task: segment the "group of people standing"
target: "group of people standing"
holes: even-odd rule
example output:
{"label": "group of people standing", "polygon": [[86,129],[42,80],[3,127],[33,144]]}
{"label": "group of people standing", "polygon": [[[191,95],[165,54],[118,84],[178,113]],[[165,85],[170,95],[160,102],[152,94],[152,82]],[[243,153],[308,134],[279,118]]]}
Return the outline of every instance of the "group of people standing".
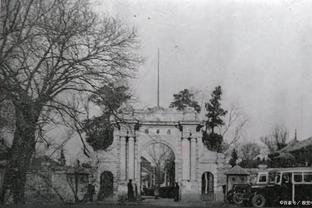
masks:
{"label": "group of people standing", "polygon": [[133,188],[132,180],[130,179],[127,185],[128,191],[128,201],[135,201],[137,198],[137,192],[138,194],[137,190],[137,186],[136,183],[134,187]]}
{"label": "group of people standing", "polygon": [[[137,186],[135,183],[133,186],[132,181],[131,179],[130,179],[127,185],[128,191],[127,196],[128,194],[128,201],[136,201],[138,194]],[[84,201],[87,201],[92,202],[93,200],[93,196],[95,193],[95,186],[91,183],[89,183],[87,187],[87,192],[84,197]],[[174,184],[173,191],[173,196],[175,202],[180,201],[180,187],[178,183],[177,182]],[[158,189],[157,191],[159,191]]]}
{"label": "group of people standing", "polygon": [[[128,197],[128,201],[135,201],[137,198],[138,194],[137,190],[137,186],[136,183],[133,187],[132,180],[130,179],[127,185],[128,191],[127,193]],[[173,196],[175,202],[180,201],[180,188],[178,183],[177,182],[174,184],[173,191]],[[157,187],[154,193],[156,199],[157,199],[159,194],[159,189],[158,191]]]}

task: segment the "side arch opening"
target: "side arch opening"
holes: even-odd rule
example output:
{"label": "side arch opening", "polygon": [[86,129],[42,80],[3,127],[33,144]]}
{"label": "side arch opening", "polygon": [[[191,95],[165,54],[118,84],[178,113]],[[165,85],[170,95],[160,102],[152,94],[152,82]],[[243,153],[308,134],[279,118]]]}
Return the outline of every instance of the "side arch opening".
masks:
{"label": "side arch opening", "polygon": [[204,200],[211,201],[215,199],[214,188],[214,175],[210,172],[207,171],[202,174],[202,186],[201,190],[202,200]]}
{"label": "side arch opening", "polygon": [[101,174],[100,179],[100,190],[98,196],[98,200],[104,200],[105,198],[112,197],[113,195],[114,180],[114,176],[113,176],[112,172],[108,171],[105,171]]}

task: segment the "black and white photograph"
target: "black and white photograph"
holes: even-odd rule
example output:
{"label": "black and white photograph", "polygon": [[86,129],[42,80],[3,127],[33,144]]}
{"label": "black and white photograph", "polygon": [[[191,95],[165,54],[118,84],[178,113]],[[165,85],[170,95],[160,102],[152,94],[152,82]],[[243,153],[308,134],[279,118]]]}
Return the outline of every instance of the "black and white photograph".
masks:
{"label": "black and white photograph", "polygon": [[9,208],[71,208],[156,208],[177,207],[194,208],[285,207],[312,207],[312,1],[308,0],[0,0],[0,207]]}

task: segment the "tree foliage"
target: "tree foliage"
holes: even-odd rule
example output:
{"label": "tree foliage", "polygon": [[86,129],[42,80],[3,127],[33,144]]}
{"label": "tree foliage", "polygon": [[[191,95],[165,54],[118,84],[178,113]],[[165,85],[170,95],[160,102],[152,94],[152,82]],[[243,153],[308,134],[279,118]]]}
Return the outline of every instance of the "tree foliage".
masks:
{"label": "tree foliage", "polygon": [[118,110],[120,110],[120,107],[129,100],[130,100],[131,96],[129,89],[130,88],[125,85],[120,85],[112,83],[107,83],[109,84],[105,85],[99,89],[98,89],[96,93],[91,95],[90,97],[90,101],[91,101],[97,105],[102,107],[103,112],[104,114],[108,114],[110,115],[118,113]]}
{"label": "tree foliage", "polygon": [[86,140],[93,148],[95,150],[105,149],[111,145],[113,141],[113,127],[110,122],[108,117],[104,115],[91,119],[85,121],[84,126],[84,132],[86,132]]}
{"label": "tree foliage", "polygon": [[223,138],[222,135],[215,133],[203,131],[203,134],[202,139],[204,144],[209,150],[214,151],[221,152],[223,147],[222,146],[223,142]]}
{"label": "tree foliage", "polygon": [[221,86],[217,86],[214,90],[211,95],[211,98],[208,103],[205,103],[205,108],[207,112],[206,117],[208,118],[205,122],[205,131],[203,131],[203,142],[206,146],[207,148],[211,150],[220,152],[222,148],[223,137],[222,135],[215,132],[216,128],[224,125],[223,117],[227,114],[227,111],[222,108],[221,105],[221,99],[222,91]]}
{"label": "tree foliage", "polygon": [[122,105],[126,102],[131,98],[128,87],[123,85],[118,85],[110,83],[102,87],[96,93],[91,95],[89,99],[94,103],[102,108],[102,115],[88,119],[83,122],[83,130],[86,134],[86,140],[93,148],[95,150],[105,149],[111,145],[113,141],[113,132],[114,128],[111,122],[111,117],[113,116],[116,118]]}
{"label": "tree foliage", "polygon": [[77,116],[81,113],[77,105],[70,105],[71,94],[95,93],[103,85],[130,76],[139,60],[133,52],[137,45],[135,32],[114,19],[109,17],[100,18],[91,10],[88,2],[81,0],[6,0],[1,2],[0,31],[0,90],[4,97],[12,103],[15,113],[15,128],[13,144],[11,148],[12,156],[6,173],[2,199],[7,188],[11,188],[15,204],[24,202],[24,191],[27,172],[31,158],[35,150],[38,134],[46,124],[69,119],[78,120]]}
{"label": "tree foliage", "polygon": [[231,154],[231,158],[229,162],[229,164],[233,167],[237,164],[238,156],[236,149],[234,148]]}
{"label": "tree foliage", "polygon": [[213,134],[216,127],[224,125],[223,117],[227,114],[227,111],[222,108],[221,105],[221,99],[222,91],[221,86],[217,86],[211,95],[211,98],[208,103],[205,103],[205,106],[207,113],[206,115],[207,119],[205,123],[206,123],[206,128],[209,128]]}
{"label": "tree foliage", "polygon": [[189,89],[184,89],[178,93],[173,95],[174,99],[175,100],[171,102],[169,107],[171,108],[175,108],[180,111],[182,111],[186,109],[188,107],[189,107],[193,108],[198,114],[201,110],[201,108],[197,101],[195,100],[194,95]]}

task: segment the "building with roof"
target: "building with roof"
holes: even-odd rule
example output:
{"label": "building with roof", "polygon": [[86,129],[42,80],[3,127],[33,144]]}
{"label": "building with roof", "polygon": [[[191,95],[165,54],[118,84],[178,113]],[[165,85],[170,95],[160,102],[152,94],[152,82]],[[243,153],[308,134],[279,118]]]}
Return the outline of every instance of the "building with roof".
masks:
{"label": "building with roof", "polygon": [[278,151],[277,157],[290,158],[288,159],[294,160],[296,166],[312,166],[312,137],[299,141],[295,139],[290,142],[287,146],[282,149]]}
{"label": "building with roof", "polygon": [[31,167],[27,174],[26,184],[25,189],[25,196],[27,201],[30,202],[51,201],[52,202],[58,201],[69,202],[75,202],[83,200],[87,191],[87,187],[89,183],[90,175],[92,175],[92,170],[79,166],[73,167],[64,165],[59,162],[54,160],[47,156],[42,156],[33,159],[31,163]]}
{"label": "building with roof", "polygon": [[227,192],[232,189],[233,185],[236,184],[244,184],[248,183],[248,177],[250,174],[247,170],[243,168],[238,165],[236,165],[230,169],[229,170],[225,172],[226,176],[226,192]]}

